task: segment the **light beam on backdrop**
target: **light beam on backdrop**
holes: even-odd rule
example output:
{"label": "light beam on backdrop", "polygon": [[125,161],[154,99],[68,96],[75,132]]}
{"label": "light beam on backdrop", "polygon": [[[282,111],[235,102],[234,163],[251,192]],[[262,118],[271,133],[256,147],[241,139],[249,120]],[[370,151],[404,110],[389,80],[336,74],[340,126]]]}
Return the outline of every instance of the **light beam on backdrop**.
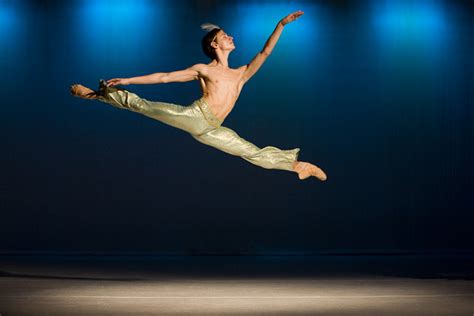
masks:
{"label": "light beam on backdrop", "polygon": [[431,1],[421,0],[419,1],[373,1],[372,4],[373,25],[376,37],[380,44],[380,48],[388,52],[399,54],[430,54],[437,53],[442,54],[447,47],[444,45],[449,34],[449,26],[447,12],[443,1]]}
{"label": "light beam on backdrop", "polygon": [[[39,40],[41,35],[40,26],[40,14],[29,8],[30,3],[23,1],[8,1],[0,0],[0,72],[2,76],[0,83],[4,91],[9,91],[10,87],[16,86],[20,82],[32,79],[31,69],[35,68],[35,50],[42,44]],[[5,106],[3,111],[10,111],[10,107]],[[8,115],[2,115],[3,119],[8,120]]]}
{"label": "light beam on backdrop", "polygon": [[[161,23],[165,23],[167,19],[165,13],[166,3],[162,1],[138,0],[100,0],[86,0],[75,3],[75,23],[77,35],[76,44],[81,47],[83,56],[94,61],[101,60],[109,62],[136,63],[142,60],[144,56],[148,56],[150,43],[154,45],[161,42],[161,45],[165,45],[164,40],[156,35]],[[161,29],[163,34],[169,30]]]}
{"label": "light beam on backdrop", "polygon": [[23,28],[24,22],[22,23],[23,19],[25,18],[22,13],[23,6],[21,1],[0,1],[0,56],[1,56],[11,51],[13,47],[18,45],[18,40],[22,35]]}

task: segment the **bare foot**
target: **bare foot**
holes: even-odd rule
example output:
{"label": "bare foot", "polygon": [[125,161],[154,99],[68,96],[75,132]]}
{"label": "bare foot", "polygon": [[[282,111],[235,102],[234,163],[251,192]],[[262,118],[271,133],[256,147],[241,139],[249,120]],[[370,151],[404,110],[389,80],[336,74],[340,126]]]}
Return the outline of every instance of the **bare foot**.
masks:
{"label": "bare foot", "polygon": [[294,165],[294,169],[298,174],[299,179],[302,180],[312,176],[316,177],[322,181],[325,181],[327,178],[326,174],[318,167],[310,163],[306,162],[297,161]]}
{"label": "bare foot", "polygon": [[73,96],[79,97],[85,99],[97,99],[97,95],[95,91],[82,85],[78,84],[71,85],[70,90],[70,91]]}

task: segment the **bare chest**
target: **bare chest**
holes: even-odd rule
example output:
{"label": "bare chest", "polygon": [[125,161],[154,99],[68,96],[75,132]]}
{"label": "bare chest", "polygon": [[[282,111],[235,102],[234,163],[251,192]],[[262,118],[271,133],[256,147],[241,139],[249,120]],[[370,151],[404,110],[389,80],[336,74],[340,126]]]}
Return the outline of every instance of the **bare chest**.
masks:
{"label": "bare chest", "polygon": [[232,109],[243,87],[243,82],[242,78],[243,72],[239,69],[226,69],[228,70],[214,69],[210,66],[206,73],[200,79],[201,89],[204,97],[205,97],[214,113],[220,117],[225,117]]}
{"label": "bare chest", "polygon": [[239,89],[242,85],[242,73],[239,69],[219,70],[210,68],[207,72],[206,75],[201,78],[201,87],[208,92],[217,93],[221,94],[222,93],[231,92]]}

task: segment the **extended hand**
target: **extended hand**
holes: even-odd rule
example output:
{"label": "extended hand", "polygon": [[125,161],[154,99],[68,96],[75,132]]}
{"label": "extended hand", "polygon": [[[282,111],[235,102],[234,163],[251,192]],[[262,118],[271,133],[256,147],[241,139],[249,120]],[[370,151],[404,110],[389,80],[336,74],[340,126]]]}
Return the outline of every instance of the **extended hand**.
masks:
{"label": "extended hand", "polygon": [[302,15],[304,14],[304,12],[300,10],[286,16],[286,17],[281,20],[282,24],[285,25],[289,23],[294,21]]}
{"label": "extended hand", "polygon": [[129,85],[130,83],[128,78],[115,78],[107,81],[107,86],[123,85]]}

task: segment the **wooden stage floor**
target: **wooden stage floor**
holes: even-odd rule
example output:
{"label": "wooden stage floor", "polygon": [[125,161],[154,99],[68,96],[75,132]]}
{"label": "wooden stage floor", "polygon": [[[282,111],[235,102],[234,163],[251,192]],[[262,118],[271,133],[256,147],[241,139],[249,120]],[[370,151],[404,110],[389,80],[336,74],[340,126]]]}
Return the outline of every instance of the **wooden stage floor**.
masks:
{"label": "wooden stage floor", "polygon": [[0,316],[19,315],[461,315],[474,316],[474,257],[463,255],[398,255],[384,256],[376,255],[259,256],[141,256],[9,255],[0,255]]}

